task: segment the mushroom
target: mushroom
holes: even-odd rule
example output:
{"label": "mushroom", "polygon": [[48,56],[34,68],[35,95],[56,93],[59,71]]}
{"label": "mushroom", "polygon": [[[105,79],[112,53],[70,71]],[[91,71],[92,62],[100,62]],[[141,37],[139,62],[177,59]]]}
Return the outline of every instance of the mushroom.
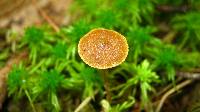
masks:
{"label": "mushroom", "polygon": [[118,66],[119,65],[123,62],[124,62],[128,54],[128,45],[125,37],[117,32],[116,31],[99,28],[100,29],[94,29],[92,30],[80,39],[78,46],[78,52],[82,60],[87,64],[92,67],[99,69],[106,69]]}
{"label": "mushroom", "polygon": [[109,86],[107,78],[108,72],[106,69],[118,66],[119,65],[123,62],[124,62],[128,54],[128,45],[127,41],[125,37],[119,33],[115,31],[101,28],[97,28],[99,29],[94,29],[92,30],[81,38],[78,45],[78,51],[79,55],[84,62],[90,66],[99,69],[104,69],[102,70],[103,78],[105,83],[104,87],[105,86],[107,96],[106,96],[108,101],[111,101],[111,97],[110,93]]}

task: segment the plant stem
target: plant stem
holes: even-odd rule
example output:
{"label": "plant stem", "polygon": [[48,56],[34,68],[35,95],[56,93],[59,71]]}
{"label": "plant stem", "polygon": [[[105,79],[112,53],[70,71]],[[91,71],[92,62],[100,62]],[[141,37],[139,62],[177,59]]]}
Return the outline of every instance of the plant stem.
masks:
{"label": "plant stem", "polygon": [[74,112],[80,112],[87,104],[88,106],[88,104],[98,92],[99,91],[95,91],[94,96],[90,96],[83,100],[81,104],[76,108]]}
{"label": "plant stem", "polygon": [[173,31],[171,31],[163,38],[163,42],[170,43],[172,43],[174,39],[176,36],[177,32]]}
{"label": "plant stem", "polygon": [[24,90],[27,97],[33,110],[33,112],[37,112],[34,105],[32,100],[27,90],[26,89]]}
{"label": "plant stem", "polygon": [[34,67],[32,67],[29,73],[31,74],[35,72],[38,68],[42,66],[43,63],[44,65],[45,60],[41,60],[37,65],[34,65]]}
{"label": "plant stem", "polygon": [[186,80],[182,82],[175,87],[177,88],[173,88],[166,92],[161,99],[155,111],[156,112],[160,112],[161,109],[164,103],[164,102],[167,98],[169,96],[178,90],[179,90],[184,87],[188,85],[194,81],[192,80]]}
{"label": "plant stem", "polygon": [[102,70],[102,74],[104,83],[104,87],[106,92],[106,98],[109,103],[111,102],[111,94],[109,86],[110,88],[109,84],[108,77],[108,70],[106,69],[104,70]]}

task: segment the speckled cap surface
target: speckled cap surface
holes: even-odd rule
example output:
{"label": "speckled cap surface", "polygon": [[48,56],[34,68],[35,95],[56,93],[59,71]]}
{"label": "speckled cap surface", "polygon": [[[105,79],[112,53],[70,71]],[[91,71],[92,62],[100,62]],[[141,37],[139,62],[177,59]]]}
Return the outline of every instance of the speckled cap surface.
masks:
{"label": "speckled cap surface", "polygon": [[123,62],[124,62],[128,54],[128,46],[126,38],[122,35],[115,31],[111,30],[103,29],[104,28],[100,28],[98,29],[94,29],[92,30],[80,39],[78,46],[78,52],[82,60],[87,64],[92,67],[99,69],[104,69],[111,68],[117,66]]}

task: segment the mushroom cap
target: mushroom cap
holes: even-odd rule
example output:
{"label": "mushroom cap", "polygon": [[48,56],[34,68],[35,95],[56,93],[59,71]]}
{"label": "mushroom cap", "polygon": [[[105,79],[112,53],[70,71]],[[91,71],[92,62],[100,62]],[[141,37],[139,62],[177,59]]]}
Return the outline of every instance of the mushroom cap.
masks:
{"label": "mushroom cap", "polygon": [[117,66],[123,62],[124,62],[128,54],[128,46],[126,38],[122,35],[115,31],[111,30],[104,29],[102,28],[97,28],[99,29],[94,29],[92,30],[80,39],[78,46],[78,52],[82,60],[87,64],[92,67],[99,69],[104,69],[111,68]]}

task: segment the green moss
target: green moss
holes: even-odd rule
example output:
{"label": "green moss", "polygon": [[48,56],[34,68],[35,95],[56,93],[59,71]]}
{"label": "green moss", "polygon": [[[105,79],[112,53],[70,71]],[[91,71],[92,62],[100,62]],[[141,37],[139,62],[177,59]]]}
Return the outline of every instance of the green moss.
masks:
{"label": "green moss", "polygon": [[[67,26],[62,26],[59,32],[54,32],[49,25],[37,26],[31,26],[25,29],[21,40],[8,41],[4,44],[0,45],[0,66],[6,65],[6,60],[11,57],[13,51],[16,53],[27,50],[29,59],[22,61],[23,65],[17,65],[13,67],[8,77],[8,82],[9,102],[13,103],[14,101],[25,102],[30,102],[30,106],[24,107],[19,107],[26,111],[33,109],[38,107],[38,111],[60,112],[61,111],[73,112],[80,104],[91,99],[88,104],[91,110],[84,109],[88,112],[92,110],[98,111],[105,110],[112,112],[123,112],[131,110],[138,104],[145,110],[154,111],[150,104],[156,96],[153,92],[161,90],[158,88],[164,88],[173,82],[177,82],[178,76],[176,76],[176,71],[191,71],[200,67],[200,32],[200,17],[198,5],[199,1],[183,1],[179,0],[175,1],[169,0],[158,1],[150,0],[76,0],[72,3],[71,18],[71,23]],[[109,69],[108,79],[111,89],[112,102],[105,101],[105,92],[102,80],[98,71],[88,66],[82,62],[77,52],[77,45],[81,37],[94,28],[105,28],[117,31],[125,36],[128,41],[129,47],[129,52],[128,57],[124,63],[117,67]],[[184,13],[178,9],[188,3],[189,7],[184,10]],[[170,10],[163,12],[158,7],[162,8],[164,6],[169,6]],[[18,39],[22,35],[16,34],[14,36]],[[170,41],[165,42],[166,38]],[[6,40],[1,39],[2,43]]]}

